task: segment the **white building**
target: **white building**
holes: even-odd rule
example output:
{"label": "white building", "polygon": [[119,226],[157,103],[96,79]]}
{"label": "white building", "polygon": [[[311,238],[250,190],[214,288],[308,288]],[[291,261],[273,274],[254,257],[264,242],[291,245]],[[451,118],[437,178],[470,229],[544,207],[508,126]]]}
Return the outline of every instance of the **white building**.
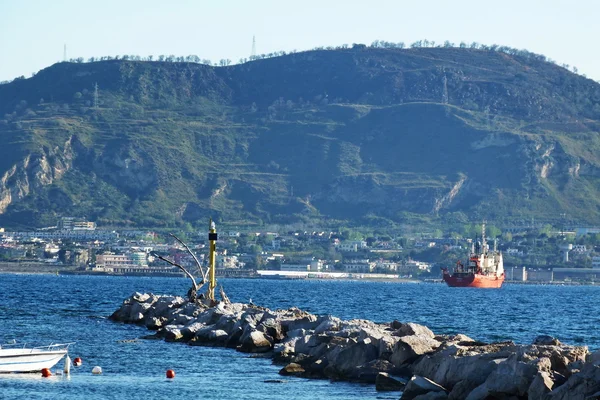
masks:
{"label": "white building", "polygon": [[367,259],[359,259],[355,260],[348,260],[343,263],[344,271],[350,273],[369,273],[373,271],[375,267],[376,263],[375,262],[371,262]]}
{"label": "white building", "polygon": [[282,272],[283,271],[304,272],[306,272],[310,271],[310,264],[282,264],[280,268]]}
{"label": "white building", "polygon": [[148,269],[147,258],[147,254],[142,252],[135,252],[137,253],[119,254],[114,254],[110,253],[104,254],[100,254],[96,256],[96,265],[94,270],[99,272],[120,273],[130,273],[141,272],[146,269]]}
{"label": "white building", "polygon": [[346,241],[339,243],[338,248],[339,251],[344,252],[356,252],[363,249],[367,248],[367,242],[365,241]]}
{"label": "white building", "polygon": [[387,272],[397,272],[398,270],[398,264],[395,262],[393,262],[385,260],[380,260],[376,262],[375,268],[382,270],[384,270]]}
{"label": "white building", "polygon": [[70,230],[62,229],[64,230],[44,231],[20,232],[16,232],[12,235],[19,238],[30,239],[36,238],[41,239],[68,239],[84,241],[85,240],[102,240],[102,241],[115,239],[119,237],[118,233],[113,231],[99,230]]}

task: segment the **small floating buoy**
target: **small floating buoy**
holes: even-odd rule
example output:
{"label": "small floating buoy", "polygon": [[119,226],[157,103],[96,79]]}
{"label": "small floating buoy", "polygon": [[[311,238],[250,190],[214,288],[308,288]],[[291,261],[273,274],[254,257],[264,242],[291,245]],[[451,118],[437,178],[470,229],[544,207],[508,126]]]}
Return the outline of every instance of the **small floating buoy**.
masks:
{"label": "small floating buoy", "polygon": [[44,367],[41,371],[42,377],[50,377],[52,374],[50,370],[51,369],[45,368]]}
{"label": "small floating buoy", "polygon": [[92,374],[98,375],[102,374],[102,368],[99,366],[94,366],[92,370]]}
{"label": "small floating buoy", "polygon": [[66,356],[64,366],[64,373],[67,375],[71,374],[70,373],[71,360],[69,356],[67,354]]}
{"label": "small floating buoy", "polygon": [[82,359],[80,357],[76,357],[73,361],[73,365],[77,367],[79,367],[82,363]]}
{"label": "small floating buoy", "polygon": [[166,378],[171,379],[173,379],[175,377],[175,373],[174,370],[170,369],[166,371]]}

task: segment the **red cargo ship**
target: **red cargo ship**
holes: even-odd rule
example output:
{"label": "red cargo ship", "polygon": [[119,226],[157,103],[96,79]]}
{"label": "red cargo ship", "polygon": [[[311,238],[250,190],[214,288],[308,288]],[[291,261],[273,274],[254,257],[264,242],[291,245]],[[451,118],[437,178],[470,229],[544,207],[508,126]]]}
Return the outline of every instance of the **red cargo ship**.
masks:
{"label": "red cargo ship", "polygon": [[493,251],[489,251],[485,236],[485,223],[482,226],[482,238],[481,242],[478,241],[472,245],[471,253],[466,266],[459,261],[457,263],[452,274],[448,271],[448,268],[442,268],[444,281],[451,287],[500,288],[505,278],[503,263],[502,253],[496,249],[495,243]]}

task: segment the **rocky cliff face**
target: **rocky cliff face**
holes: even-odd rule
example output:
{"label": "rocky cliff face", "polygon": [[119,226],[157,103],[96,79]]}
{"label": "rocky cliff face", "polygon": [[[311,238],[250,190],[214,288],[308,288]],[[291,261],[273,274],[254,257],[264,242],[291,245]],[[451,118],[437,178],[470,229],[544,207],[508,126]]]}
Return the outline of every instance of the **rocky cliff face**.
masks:
{"label": "rocky cliff face", "polygon": [[[470,219],[507,220],[532,216],[546,221],[563,212],[586,223],[600,223],[599,191],[600,145],[600,85],[543,61],[496,52],[467,49],[351,49],[335,51],[302,53],[222,68],[186,63],[110,61],[85,64],[57,64],[28,79],[0,86],[0,141],[0,224],[35,224],[18,216],[25,210],[47,218],[76,213],[105,224],[168,225],[199,220],[211,215],[227,220],[286,222],[332,217],[359,223],[373,216],[397,223],[412,215],[438,219],[457,212]],[[94,83],[99,85],[99,105],[94,107]]]}
{"label": "rocky cliff face", "polygon": [[9,170],[5,172],[0,180],[0,214],[5,212],[10,205],[21,200],[42,187],[50,185],[61,178],[72,166],[73,153],[70,140],[65,142],[63,147],[57,147],[53,149],[43,148],[40,152],[29,154],[20,162],[12,166]]}

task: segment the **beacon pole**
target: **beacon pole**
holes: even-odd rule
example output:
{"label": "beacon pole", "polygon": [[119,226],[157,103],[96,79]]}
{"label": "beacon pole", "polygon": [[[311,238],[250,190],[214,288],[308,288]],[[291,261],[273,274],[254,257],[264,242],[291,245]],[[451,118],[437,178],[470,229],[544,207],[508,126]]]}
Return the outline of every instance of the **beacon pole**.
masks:
{"label": "beacon pole", "polygon": [[216,302],[215,296],[216,278],[216,246],[217,236],[216,227],[214,222],[211,217],[209,221],[209,232],[208,236],[209,242],[209,285],[207,294],[207,298],[212,302]]}

